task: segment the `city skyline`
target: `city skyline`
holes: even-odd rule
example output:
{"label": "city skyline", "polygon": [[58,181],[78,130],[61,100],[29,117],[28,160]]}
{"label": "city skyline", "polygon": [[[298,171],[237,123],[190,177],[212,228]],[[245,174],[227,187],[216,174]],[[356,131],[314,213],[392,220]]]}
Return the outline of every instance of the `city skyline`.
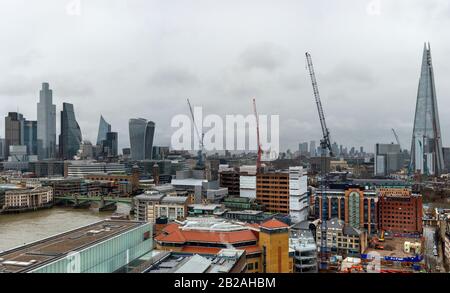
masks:
{"label": "city skyline", "polygon": [[[251,114],[251,97],[256,95],[261,114],[280,114],[280,138],[282,150],[294,150],[300,141],[320,140],[320,128],[307,74],[304,68],[303,52],[309,50],[314,54],[323,101],[331,133],[346,145],[364,146],[366,150],[373,151],[375,143],[388,143],[394,140],[390,131],[394,126],[404,145],[410,145],[423,41],[430,41],[433,46],[437,91],[440,97],[440,109],[448,108],[450,104],[445,98],[450,92],[449,86],[443,82],[450,74],[445,58],[450,46],[439,36],[448,21],[445,12],[448,7],[440,1],[382,3],[379,14],[368,13],[367,6],[371,1],[351,1],[347,4],[311,3],[289,1],[274,12],[263,0],[257,14],[249,16],[247,25],[235,36],[236,42],[228,39],[209,41],[208,36],[215,31],[226,34],[235,28],[226,21],[234,12],[238,16],[248,15],[252,8],[252,2],[236,7],[220,2],[217,8],[203,3],[179,4],[174,12],[172,4],[156,1],[148,3],[129,0],[125,6],[113,5],[106,7],[82,1],[81,15],[67,15],[64,5],[46,5],[45,1],[39,4],[26,4],[26,12],[18,18],[29,17],[38,28],[46,28],[48,35],[39,41],[20,29],[13,35],[4,35],[5,40],[11,40],[11,49],[18,46],[18,39],[24,39],[27,45],[15,50],[2,48],[3,64],[10,69],[0,84],[0,97],[6,101],[1,108],[4,114],[17,110],[30,119],[36,119],[33,103],[37,98],[37,88],[42,81],[48,81],[55,91],[54,102],[60,112],[63,102],[70,102],[76,106],[83,137],[95,143],[98,129],[98,116],[103,115],[115,126],[120,138],[129,137],[127,120],[131,117],[142,117],[153,120],[159,125],[155,138],[155,145],[169,145],[171,132],[169,116],[189,112],[183,101],[190,96],[209,113],[223,115],[239,111],[243,114]],[[23,9],[20,3],[5,4],[3,21],[14,22],[7,13]],[[442,115],[441,122],[444,146],[449,144],[445,134],[450,128],[450,119]],[[326,11],[327,23],[319,23],[316,9],[325,6],[338,9]],[[338,13],[345,9],[352,21],[360,21],[360,28],[355,28]],[[180,53],[178,45],[194,33],[194,41]],[[319,33],[326,26],[331,29],[332,37],[325,41]],[[83,26],[89,26],[88,43],[78,35]],[[49,36],[60,34],[62,29],[69,39],[63,43]],[[47,16],[55,18],[59,23],[58,27],[48,27]],[[395,22],[409,24],[392,30],[386,28]],[[273,106],[272,98],[282,97],[285,102]],[[128,140],[120,139],[119,148],[129,147]],[[63,58],[69,47],[74,49],[71,58]],[[142,42],[141,35],[148,35],[150,42]],[[127,101],[127,107],[110,101]],[[268,18],[276,19],[272,24],[263,23]],[[187,23],[194,15],[199,22]],[[391,82],[394,73],[399,79],[396,83]],[[82,107],[88,101],[94,106]],[[207,45],[199,53],[200,44]],[[89,60],[97,60],[95,68]],[[219,106],[217,100],[228,101]],[[334,54],[329,54],[329,48],[333,48]],[[161,15],[170,17],[167,22]],[[255,37],[241,41],[250,35]],[[4,137],[3,126],[0,135]]]}

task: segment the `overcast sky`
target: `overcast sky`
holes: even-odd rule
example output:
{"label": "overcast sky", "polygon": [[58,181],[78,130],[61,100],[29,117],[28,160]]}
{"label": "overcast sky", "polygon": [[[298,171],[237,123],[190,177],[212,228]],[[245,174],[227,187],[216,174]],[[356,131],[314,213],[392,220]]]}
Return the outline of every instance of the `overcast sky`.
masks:
{"label": "overcast sky", "polygon": [[[36,106],[41,82],[48,81],[54,92],[58,124],[62,102],[73,103],[84,138],[95,142],[101,113],[118,133],[120,147],[128,147],[128,118],[142,117],[156,122],[156,144],[168,145],[173,131],[170,127],[171,118],[178,113],[189,113],[185,99],[190,97],[192,104],[204,106],[205,114],[252,114],[251,97],[256,96],[260,114],[280,114],[280,138],[282,150],[296,150],[300,141],[319,140],[322,135],[304,57],[306,50],[312,54],[327,120],[332,136],[339,144],[361,146],[372,151],[376,142],[393,142],[392,128],[396,129],[405,148],[410,147],[423,43],[431,42],[444,146],[450,145],[450,100],[450,42],[448,31],[450,24],[450,0],[347,0],[337,1],[189,0],[0,0],[0,115],[19,110],[29,120],[36,120]],[[4,119],[0,119],[0,135],[4,137]]]}

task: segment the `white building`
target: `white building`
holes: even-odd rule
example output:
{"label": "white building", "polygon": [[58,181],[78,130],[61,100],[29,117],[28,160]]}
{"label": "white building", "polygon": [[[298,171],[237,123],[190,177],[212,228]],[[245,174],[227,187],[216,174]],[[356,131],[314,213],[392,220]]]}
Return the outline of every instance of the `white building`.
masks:
{"label": "white building", "polygon": [[298,223],[307,220],[308,215],[309,205],[307,190],[308,185],[306,171],[301,167],[289,167],[289,203],[290,213],[291,219],[293,223]]}
{"label": "white building", "polygon": [[240,197],[244,197],[254,199],[256,199],[256,179],[257,181],[256,174],[256,166],[241,166],[240,169]]}

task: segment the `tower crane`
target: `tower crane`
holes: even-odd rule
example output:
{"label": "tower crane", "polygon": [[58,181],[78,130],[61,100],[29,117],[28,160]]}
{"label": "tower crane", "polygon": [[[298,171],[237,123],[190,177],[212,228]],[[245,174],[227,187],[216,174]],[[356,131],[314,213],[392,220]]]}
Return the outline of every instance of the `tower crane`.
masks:
{"label": "tower crane", "polygon": [[320,256],[320,268],[324,270],[328,269],[328,261],[329,255],[327,245],[327,231],[328,209],[328,205],[326,205],[327,199],[325,192],[327,185],[327,172],[326,163],[328,154],[332,157],[333,155],[330,136],[330,132],[327,126],[319,92],[318,86],[311,56],[307,51],[306,56],[307,65],[311,79],[313,91],[321,125],[323,137],[320,142],[321,152],[321,173],[319,179],[319,186],[321,193],[322,208],[321,211],[321,233]]}
{"label": "tower crane", "polygon": [[401,144],[398,136],[395,130],[395,129],[392,128],[392,131],[394,135],[398,145],[400,146],[400,151],[402,151]]}
{"label": "tower crane", "polygon": [[261,144],[260,141],[259,121],[259,116],[257,112],[256,101],[255,97],[253,100],[253,106],[254,114],[256,119],[257,135],[257,142],[258,146],[257,155],[257,164],[256,162],[257,168],[257,172],[259,172],[261,168],[262,150]]}
{"label": "tower crane", "polygon": [[197,125],[196,126],[195,118],[192,106],[189,99],[187,99],[187,101],[191,115],[194,126],[197,136],[199,139],[199,147],[200,147],[197,153],[198,155],[197,168],[204,168],[204,157],[203,159],[204,151],[204,135],[203,131],[201,135],[200,136],[200,132]]}

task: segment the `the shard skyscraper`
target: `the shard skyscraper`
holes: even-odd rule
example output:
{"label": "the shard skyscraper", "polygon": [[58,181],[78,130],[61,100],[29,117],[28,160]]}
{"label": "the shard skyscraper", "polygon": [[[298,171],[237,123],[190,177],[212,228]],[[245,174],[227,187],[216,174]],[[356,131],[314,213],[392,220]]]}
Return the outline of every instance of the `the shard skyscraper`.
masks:
{"label": "the shard skyscraper", "polygon": [[434,75],[431,54],[430,45],[425,44],[422,63],[421,74],[419,83],[413,133],[412,139],[411,156],[411,165],[412,171],[427,175],[440,175],[444,167],[442,143],[436,95]]}

